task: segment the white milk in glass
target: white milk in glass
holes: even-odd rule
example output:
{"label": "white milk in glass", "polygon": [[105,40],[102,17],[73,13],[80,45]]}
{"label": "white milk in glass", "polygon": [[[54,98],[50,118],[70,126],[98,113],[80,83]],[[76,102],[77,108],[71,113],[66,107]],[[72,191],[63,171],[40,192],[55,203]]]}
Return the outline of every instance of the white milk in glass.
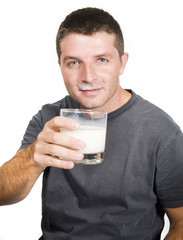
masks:
{"label": "white milk in glass", "polygon": [[[79,122],[80,126],[80,128],[75,130],[61,129],[61,132],[68,135],[79,139],[85,142],[86,146],[84,150],[79,150],[84,154],[84,158],[80,161],[75,161],[75,163],[92,164],[97,164],[103,162],[104,158],[104,154],[106,135],[107,117],[107,113],[103,111],[98,110],[76,109],[61,109],[61,116],[72,119]],[[64,159],[67,160],[69,159]]]}
{"label": "white milk in glass", "polygon": [[61,129],[61,132],[68,135],[79,139],[86,143],[86,146],[84,150],[81,150],[79,151],[85,154],[99,154],[97,153],[103,154],[105,146],[106,133],[106,129],[105,127],[91,126],[79,126],[81,127],[77,130],[71,130]]}

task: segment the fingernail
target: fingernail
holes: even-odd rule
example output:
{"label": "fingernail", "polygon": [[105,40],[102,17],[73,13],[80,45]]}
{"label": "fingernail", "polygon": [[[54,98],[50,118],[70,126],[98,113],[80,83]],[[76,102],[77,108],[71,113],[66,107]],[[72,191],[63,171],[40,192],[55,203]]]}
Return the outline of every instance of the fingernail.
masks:
{"label": "fingernail", "polygon": [[73,162],[69,162],[68,165],[69,168],[73,168],[74,167],[74,163]]}
{"label": "fingernail", "polygon": [[77,160],[82,160],[84,156],[83,157],[83,153],[79,152],[77,152],[76,155],[75,155]]}
{"label": "fingernail", "polygon": [[80,149],[84,149],[86,145],[84,142],[78,142],[78,148]]}
{"label": "fingernail", "polygon": [[80,125],[79,122],[73,122],[72,126],[73,128],[74,129],[78,129]]}

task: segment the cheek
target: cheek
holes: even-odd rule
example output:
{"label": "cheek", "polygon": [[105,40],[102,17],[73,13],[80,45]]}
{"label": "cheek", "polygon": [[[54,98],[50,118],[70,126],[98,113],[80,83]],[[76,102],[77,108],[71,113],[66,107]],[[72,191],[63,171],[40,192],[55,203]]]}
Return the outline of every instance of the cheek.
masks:
{"label": "cheek", "polygon": [[109,68],[107,69],[104,70],[106,71],[102,71],[100,75],[103,82],[104,82],[108,85],[115,85],[117,82],[118,84],[119,78],[120,73],[118,68]]}
{"label": "cheek", "polygon": [[64,82],[67,88],[67,86],[72,86],[77,80],[77,74],[70,71],[62,71],[62,75]]}

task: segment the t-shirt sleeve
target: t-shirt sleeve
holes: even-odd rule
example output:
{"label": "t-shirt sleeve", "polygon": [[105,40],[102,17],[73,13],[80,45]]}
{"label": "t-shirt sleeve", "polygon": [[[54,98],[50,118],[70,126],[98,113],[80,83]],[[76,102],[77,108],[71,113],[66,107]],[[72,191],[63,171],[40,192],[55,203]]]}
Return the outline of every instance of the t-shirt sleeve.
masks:
{"label": "t-shirt sleeve", "polygon": [[21,143],[21,148],[20,146],[19,150],[27,147],[34,142],[37,138],[38,134],[42,131],[43,127],[43,124],[41,111],[40,111],[35,115],[34,115],[32,119],[29,123],[25,133],[23,137],[23,139]]}
{"label": "t-shirt sleeve", "polygon": [[158,199],[163,207],[172,208],[183,206],[183,134],[182,132],[179,128],[174,137],[170,140],[168,144],[163,150],[157,159],[156,166],[155,183],[156,191]]}

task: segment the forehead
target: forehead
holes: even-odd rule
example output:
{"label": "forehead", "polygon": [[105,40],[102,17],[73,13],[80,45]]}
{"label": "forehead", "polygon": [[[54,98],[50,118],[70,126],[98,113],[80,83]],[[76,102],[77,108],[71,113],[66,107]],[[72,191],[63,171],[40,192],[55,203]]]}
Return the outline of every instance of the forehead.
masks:
{"label": "forehead", "polygon": [[108,50],[108,51],[116,49],[114,46],[115,40],[115,38],[114,34],[109,34],[105,32],[98,32],[96,33],[91,35],[87,35],[75,33],[71,33],[69,34],[61,41],[60,46],[62,55],[66,55],[71,53],[73,54],[74,53],[78,54],[82,52],[90,53],[100,51],[100,52]]}

